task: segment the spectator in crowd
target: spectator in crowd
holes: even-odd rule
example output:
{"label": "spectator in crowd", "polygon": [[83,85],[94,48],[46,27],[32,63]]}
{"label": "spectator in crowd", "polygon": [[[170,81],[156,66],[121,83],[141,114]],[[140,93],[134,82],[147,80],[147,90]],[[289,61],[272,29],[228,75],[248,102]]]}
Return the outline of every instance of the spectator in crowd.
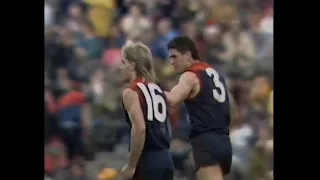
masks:
{"label": "spectator in crowd", "polygon": [[125,16],[122,20],[121,27],[122,27],[122,31],[126,34],[129,39],[133,39],[139,37],[141,37],[143,32],[148,29],[152,28],[151,20],[146,16],[144,14],[144,4],[137,2],[131,4],[129,14]]}
{"label": "spectator in crowd", "polygon": [[154,53],[156,57],[158,57],[161,59],[166,60],[168,55],[166,46],[170,41],[172,39],[178,35],[178,33],[174,31],[170,20],[168,19],[160,19],[157,25],[159,35],[157,40],[156,41],[156,45]]}
{"label": "spectator in crowd", "polygon": [[273,35],[272,31],[270,31],[262,29],[261,25],[266,26],[262,24],[263,20],[267,21],[273,18],[273,14],[269,11],[273,12],[273,9],[266,11],[268,12],[264,19],[262,12],[253,11],[248,17],[248,20],[250,28],[248,32],[249,32],[253,39],[256,50],[256,55],[257,65],[264,69],[272,69],[273,65]]}
{"label": "spectator in crowd", "polygon": [[233,69],[234,68],[239,68],[243,70],[241,71],[247,71],[252,72],[252,70],[251,70],[254,66],[255,61],[254,56],[255,58],[255,48],[254,43],[251,37],[246,31],[244,31],[238,19],[236,19],[231,22],[231,26],[229,31],[227,31],[224,37],[224,42],[223,42],[227,50],[226,53],[222,54],[220,58],[231,61]]}
{"label": "spectator in crowd", "polygon": [[116,24],[112,27],[111,32],[110,38],[108,41],[107,47],[104,51],[103,58],[103,63],[105,66],[113,69],[117,67],[121,60],[121,48],[124,44],[125,42],[125,38],[121,32],[120,31],[119,26],[120,25]]}
{"label": "spectator in crowd", "polygon": [[207,61],[211,64],[212,64],[218,69],[217,67],[223,63],[222,54],[226,52],[225,47],[222,43],[221,31],[219,27],[216,25],[213,25],[206,27],[204,31],[204,37],[206,44],[206,56],[208,59]]}
{"label": "spectator in crowd", "polygon": [[54,24],[54,12],[52,7],[53,6],[49,4],[48,1],[45,1],[44,7],[45,23],[45,29],[48,30],[46,29]]}
{"label": "spectator in crowd", "polygon": [[243,118],[242,121],[238,122],[233,126],[231,130],[230,137],[232,144],[233,150],[232,167],[231,174],[232,178],[239,180],[243,180],[248,179],[249,171],[250,154],[250,150],[252,147],[254,137],[254,133],[253,129],[248,122],[244,122]]}
{"label": "spectator in crowd", "polygon": [[184,22],[188,20],[192,19],[195,13],[190,9],[189,2],[185,0],[177,0],[174,7],[172,12],[170,13],[173,23],[174,26],[172,27],[179,28],[180,25],[182,21],[183,22]]}
{"label": "spectator in crowd", "polygon": [[72,32],[76,34],[80,34],[82,32],[81,29],[81,24],[85,19],[84,15],[83,8],[79,3],[72,3],[68,9],[68,15],[64,22],[63,22],[66,27]]}
{"label": "spectator in crowd", "polygon": [[95,32],[94,27],[90,21],[85,21],[81,23],[82,33],[76,44],[76,54],[79,59],[88,60],[95,60],[100,58],[102,53],[103,45],[103,44],[99,38],[97,36]]}
{"label": "spectator in crowd", "polygon": [[95,30],[95,34],[99,37],[103,39],[107,39],[110,35],[112,23],[113,16],[115,9],[115,1],[109,0],[85,0],[89,8],[88,9],[88,16],[91,21],[93,24]]}

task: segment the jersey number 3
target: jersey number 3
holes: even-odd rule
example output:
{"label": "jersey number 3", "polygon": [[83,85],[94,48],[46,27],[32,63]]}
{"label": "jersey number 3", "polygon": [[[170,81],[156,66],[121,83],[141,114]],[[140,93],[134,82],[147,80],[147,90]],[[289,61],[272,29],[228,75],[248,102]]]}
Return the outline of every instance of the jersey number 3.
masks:
{"label": "jersey number 3", "polygon": [[[164,93],[163,92],[159,86],[155,84],[151,83],[147,84],[147,87],[145,84],[141,83],[137,83],[137,86],[140,88],[144,95],[146,100],[147,108],[147,118],[149,121],[153,121],[155,119],[160,122],[162,123],[165,122],[165,121],[167,117],[167,108],[165,100],[161,95],[156,94],[156,92],[160,93]],[[160,112],[160,107],[161,105],[162,112]],[[149,88],[149,92],[148,90]]]}
{"label": "jersey number 3", "polygon": [[[226,98],[226,91],[224,85],[220,80],[219,75],[213,68],[207,68],[206,71],[207,75],[212,78],[215,88],[214,90],[213,88],[213,95],[214,99],[215,99],[220,103],[221,103],[225,102]],[[220,92],[217,90],[218,88],[220,91]]]}

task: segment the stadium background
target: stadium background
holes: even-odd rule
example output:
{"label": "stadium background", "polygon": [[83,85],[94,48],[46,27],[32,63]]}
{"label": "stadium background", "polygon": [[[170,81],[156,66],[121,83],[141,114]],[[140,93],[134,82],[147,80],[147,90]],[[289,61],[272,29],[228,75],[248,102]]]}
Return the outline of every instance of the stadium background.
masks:
{"label": "stadium background", "polygon": [[[88,171],[88,179],[95,179],[97,174],[105,167],[119,168],[126,162],[127,148],[127,134],[128,130],[124,123],[121,104],[120,78],[116,67],[120,60],[120,48],[127,39],[140,40],[149,46],[152,51],[160,84],[165,88],[171,88],[176,82],[177,78],[173,73],[168,63],[166,45],[172,38],[180,34],[186,34],[195,40],[203,60],[208,62],[225,74],[228,81],[228,86],[235,98],[240,110],[240,117],[230,133],[234,149],[233,166],[230,179],[235,180],[253,179],[251,180],[273,179],[273,28],[273,0],[138,0],[134,2],[129,0],[45,0],[44,8],[45,18],[45,145],[46,157],[51,157],[53,147],[63,154],[63,149],[55,138],[57,134],[57,122],[61,116],[62,109],[67,104],[75,104],[79,107],[85,107],[86,111],[81,116],[91,121],[83,138],[87,146],[87,157],[89,161],[86,167]],[[170,110],[174,139],[171,146],[177,169],[177,177],[193,179],[192,163],[190,155],[190,147],[187,140],[188,118],[185,108],[181,106]],[[45,166],[52,171],[50,158],[46,158]],[[68,114],[77,113],[66,108]],[[64,166],[64,161],[58,165]],[[58,180],[64,178],[56,176]]]}

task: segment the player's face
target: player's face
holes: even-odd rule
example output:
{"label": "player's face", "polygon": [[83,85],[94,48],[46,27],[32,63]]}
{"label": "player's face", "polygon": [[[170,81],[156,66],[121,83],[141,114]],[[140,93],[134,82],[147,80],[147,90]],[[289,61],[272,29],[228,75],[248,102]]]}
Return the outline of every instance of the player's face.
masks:
{"label": "player's face", "polygon": [[169,53],[170,63],[173,67],[176,72],[179,73],[183,72],[188,66],[187,67],[187,63],[188,57],[189,57],[187,53],[181,54],[180,52],[175,49],[169,49]]}
{"label": "player's face", "polygon": [[129,82],[131,80],[134,69],[134,67],[133,63],[129,62],[123,55],[122,57],[120,65],[119,63],[119,68],[121,72],[123,79],[125,82]]}

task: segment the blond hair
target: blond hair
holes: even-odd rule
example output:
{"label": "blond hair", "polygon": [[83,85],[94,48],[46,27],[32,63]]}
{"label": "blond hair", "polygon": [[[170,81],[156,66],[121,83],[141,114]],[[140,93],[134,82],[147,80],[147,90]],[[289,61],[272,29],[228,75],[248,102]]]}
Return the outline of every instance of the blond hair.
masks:
{"label": "blond hair", "polygon": [[144,78],[149,81],[154,81],[156,80],[155,76],[155,72],[153,66],[152,54],[150,50],[147,46],[140,42],[138,42],[128,41],[124,46],[122,49],[122,53],[125,58],[130,62],[134,62],[135,64],[135,70],[139,78]]}

